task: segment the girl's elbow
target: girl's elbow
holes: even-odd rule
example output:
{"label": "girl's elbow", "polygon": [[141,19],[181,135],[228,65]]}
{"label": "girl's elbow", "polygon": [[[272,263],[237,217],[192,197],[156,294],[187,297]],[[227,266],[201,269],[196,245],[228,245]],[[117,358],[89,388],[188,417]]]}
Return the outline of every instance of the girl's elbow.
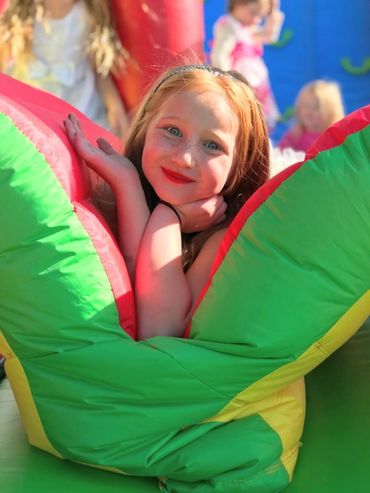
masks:
{"label": "girl's elbow", "polygon": [[150,337],[159,336],[182,337],[185,331],[190,311],[190,304],[179,306],[175,306],[173,304],[165,306],[156,306],[155,310],[151,311],[143,310],[139,310],[138,317],[138,328],[139,339],[146,339]]}

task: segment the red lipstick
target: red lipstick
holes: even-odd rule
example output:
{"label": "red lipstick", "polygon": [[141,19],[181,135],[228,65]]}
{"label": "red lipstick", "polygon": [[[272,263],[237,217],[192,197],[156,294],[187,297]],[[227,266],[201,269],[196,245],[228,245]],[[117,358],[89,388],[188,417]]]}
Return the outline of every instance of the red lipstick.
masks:
{"label": "red lipstick", "polygon": [[166,168],[161,167],[162,170],[167,179],[174,183],[183,184],[190,183],[194,182],[194,180],[190,178]]}

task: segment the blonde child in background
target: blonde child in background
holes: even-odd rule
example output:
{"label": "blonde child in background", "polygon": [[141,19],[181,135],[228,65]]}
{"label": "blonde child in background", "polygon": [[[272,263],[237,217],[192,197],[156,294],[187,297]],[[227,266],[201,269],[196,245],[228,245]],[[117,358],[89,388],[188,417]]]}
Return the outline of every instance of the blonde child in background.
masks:
{"label": "blonde child in background", "polygon": [[124,137],[128,128],[128,119],[122,101],[111,77],[110,72],[122,64],[124,52],[111,22],[108,0],[10,0],[0,19],[0,69],[18,79],[52,93],[67,101],[95,122],[111,130],[119,136]]}
{"label": "blonde child in background", "polygon": [[316,80],[307,84],[300,90],[295,103],[295,114],[296,122],[292,129],[284,134],[278,146],[280,149],[291,148],[297,151],[306,151],[320,135],[324,131],[331,125],[342,119],[345,115],[341,92],[339,86],[336,82],[321,80]]}
{"label": "blonde child in background", "polygon": [[222,71],[211,66],[191,65],[168,70],[153,87],[137,112],[125,148],[125,156],[116,153],[106,141],[98,139],[98,148],[90,144],[82,133],[77,119],[72,114],[65,122],[67,134],[81,159],[108,182],[115,193],[120,246],[134,285],[140,338],[158,335],[182,336],[197,299],[208,280],[215,257],[227,227],[245,202],[267,179],[269,174],[269,139],[262,112],[253,90],[243,77],[236,73]]}
{"label": "blonde child in background", "polygon": [[263,58],[263,45],[272,43],[278,40],[285,15],[280,10],[280,2],[276,0],[228,0],[228,13],[217,20],[214,26],[214,39],[211,54],[211,63],[224,70],[237,70],[245,77],[255,90],[258,98],[262,104],[268,127],[273,129],[279,116],[279,112],[271,89],[268,70]]}

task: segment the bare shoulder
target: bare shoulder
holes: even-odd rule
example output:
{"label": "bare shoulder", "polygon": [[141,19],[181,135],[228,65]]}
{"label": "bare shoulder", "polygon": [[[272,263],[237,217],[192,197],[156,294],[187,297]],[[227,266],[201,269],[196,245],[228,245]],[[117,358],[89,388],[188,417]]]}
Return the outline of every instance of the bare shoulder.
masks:
{"label": "bare shoulder", "polygon": [[202,247],[193,265],[200,263],[209,263],[211,268],[215,257],[224,237],[227,230],[226,228],[217,231],[208,238]]}
{"label": "bare shoulder", "polygon": [[215,253],[217,252],[218,248],[222,242],[223,239],[227,230],[227,228],[223,228],[223,229],[217,231],[209,237],[202,248],[200,253],[202,252],[204,248],[209,249],[215,249]]}

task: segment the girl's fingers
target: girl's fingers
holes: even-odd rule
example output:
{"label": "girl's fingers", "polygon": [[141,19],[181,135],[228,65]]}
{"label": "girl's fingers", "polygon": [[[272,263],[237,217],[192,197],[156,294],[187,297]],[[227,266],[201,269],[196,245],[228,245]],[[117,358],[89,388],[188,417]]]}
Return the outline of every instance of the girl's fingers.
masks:
{"label": "girl's fingers", "polygon": [[103,138],[98,138],[97,141],[96,141],[99,148],[100,149],[105,153],[109,155],[112,155],[117,154],[117,153],[108,141]]}
{"label": "girl's fingers", "polygon": [[225,201],[224,200],[220,206],[220,214],[223,215],[225,214],[227,209],[227,205]]}
{"label": "girl's fingers", "polygon": [[71,112],[68,116],[68,118],[76,128],[77,130],[81,131],[81,127],[79,119],[72,113]]}
{"label": "girl's fingers", "polygon": [[69,119],[65,119],[63,122],[67,135],[70,141],[74,142],[75,137],[75,133],[74,128],[72,123]]}
{"label": "girl's fingers", "polygon": [[100,151],[93,146],[91,144],[85,137],[82,132],[77,130],[73,123],[68,119],[63,122],[65,127],[68,138],[73,146],[79,157],[88,162],[94,160],[98,151],[100,154]]}
{"label": "girl's fingers", "polygon": [[[84,135],[79,121],[74,114],[69,114],[67,119],[63,121],[69,138],[74,144],[77,148],[77,150],[84,152],[92,152],[96,153],[97,150],[95,146],[92,145]],[[96,142],[97,142],[98,148],[108,155],[112,155],[117,154],[109,142],[103,138],[98,138]]]}
{"label": "girl's fingers", "polygon": [[222,195],[217,195],[208,199],[209,203],[214,209],[214,213],[217,214],[223,214],[226,212],[227,206],[226,202],[224,200]]}
{"label": "girl's fingers", "polygon": [[109,178],[113,176],[115,172],[118,153],[113,148],[108,141],[102,138],[97,139],[97,146],[94,145],[86,138],[77,118],[72,114],[63,122],[69,139],[79,158],[85,162],[88,167],[92,169],[109,182]]}
{"label": "girl's fingers", "polygon": [[225,217],[227,206],[225,202],[223,202],[215,212],[214,216],[214,220],[213,223],[216,224],[222,221]]}

